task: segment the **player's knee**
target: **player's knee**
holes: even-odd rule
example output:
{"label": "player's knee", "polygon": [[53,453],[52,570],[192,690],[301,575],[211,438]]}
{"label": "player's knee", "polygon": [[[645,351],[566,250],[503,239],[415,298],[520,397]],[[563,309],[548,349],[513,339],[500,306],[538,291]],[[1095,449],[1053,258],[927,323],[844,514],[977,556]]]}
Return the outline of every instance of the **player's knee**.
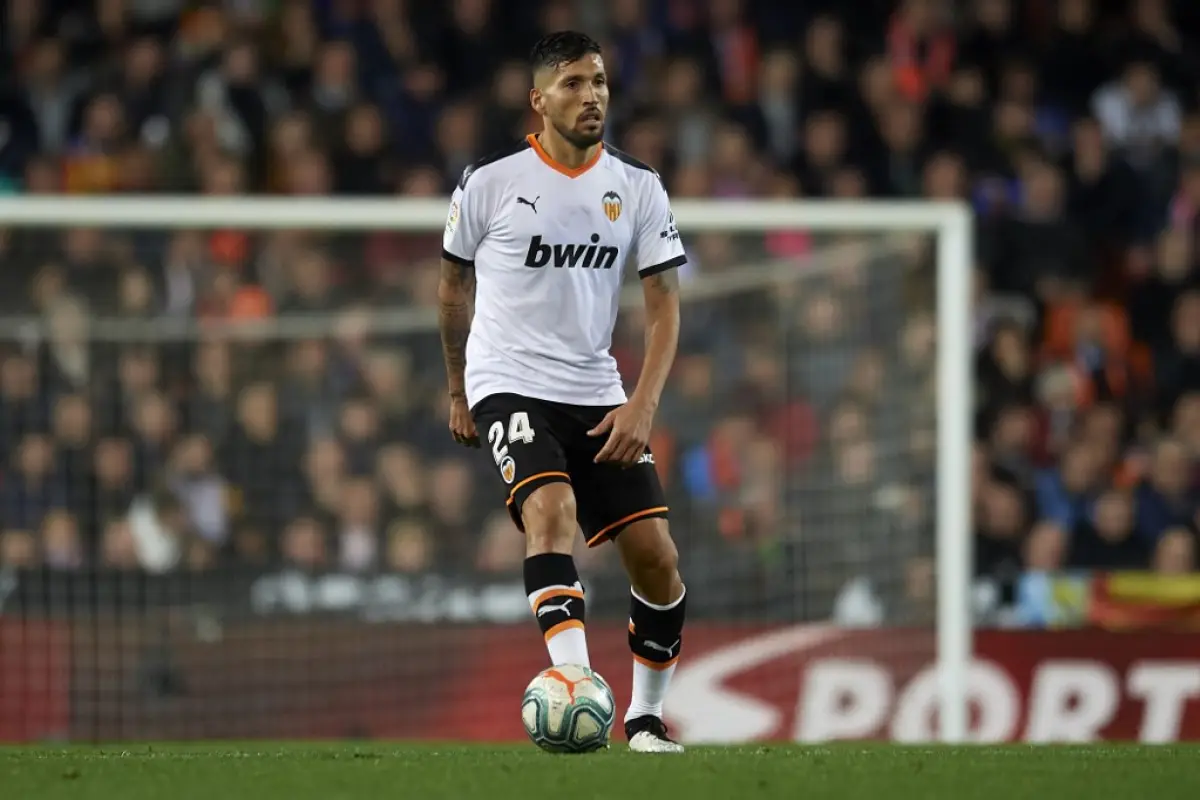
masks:
{"label": "player's knee", "polygon": [[648,582],[660,586],[669,584],[678,579],[678,552],[674,542],[667,536],[646,554],[639,570]]}
{"label": "player's knee", "polygon": [[678,568],[679,557],[676,545],[663,526],[655,526],[659,528],[654,536],[641,536],[637,547],[632,549],[626,560],[632,586],[637,593],[649,602],[664,604],[674,601],[682,591],[682,582]]}
{"label": "player's knee", "polygon": [[573,551],[577,534],[576,500],[570,485],[565,483],[552,483],[540,487],[533,492],[522,506],[522,516],[527,538],[527,550],[531,553],[546,553],[550,552],[569,553]]}

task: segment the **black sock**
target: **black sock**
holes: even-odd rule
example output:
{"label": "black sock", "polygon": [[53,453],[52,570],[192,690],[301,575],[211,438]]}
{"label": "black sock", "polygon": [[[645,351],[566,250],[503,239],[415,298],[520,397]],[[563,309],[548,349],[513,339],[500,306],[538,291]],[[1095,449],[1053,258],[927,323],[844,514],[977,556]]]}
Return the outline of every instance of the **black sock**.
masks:
{"label": "black sock", "polygon": [[680,653],[682,633],[686,614],[686,591],[675,603],[665,606],[653,606],[631,593],[629,640],[630,649],[637,661],[653,669],[664,669],[676,663]]}
{"label": "black sock", "polygon": [[566,664],[590,665],[584,630],[586,608],[584,594],[572,555],[549,553],[527,557],[524,563],[524,581],[531,608],[542,632],[552,661],[555,665]]}

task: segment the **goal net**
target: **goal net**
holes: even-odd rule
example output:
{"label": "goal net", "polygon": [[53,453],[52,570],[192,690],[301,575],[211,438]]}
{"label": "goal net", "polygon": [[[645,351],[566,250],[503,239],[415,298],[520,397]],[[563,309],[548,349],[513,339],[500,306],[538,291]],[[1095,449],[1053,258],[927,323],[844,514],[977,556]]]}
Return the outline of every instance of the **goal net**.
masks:
{"label": "goal net", "polygon": [[[457,447],[447,433],[444,376],[436,321],[438,258],[446,205],[439,201],[21,200],[0,202],[0,259],[4,263],[0,360],[0,740],[366,737],[504,740],[523,736],[516,706],[524,685],[546,662],[520,579],[525,544],[504,511],[501,485],[480,454]],[[954,206],[678,202],[674,211],[690,257],[681,274],[684,325],[676,368],[661,403],[652,444],[668,497],[690,599],[684,653],[665,712],[684,742],[846,738],[961,739],[966,733],[969,642],[968,235],[966,213]],[[589,641],[595,665],[626,703],[631,669],[625,641],[628,588],[614,549],[581,547],[577,557],[589,591]],[[637,380],[643,328],[639,288],[632,276],[612,347],[627,380]]]}

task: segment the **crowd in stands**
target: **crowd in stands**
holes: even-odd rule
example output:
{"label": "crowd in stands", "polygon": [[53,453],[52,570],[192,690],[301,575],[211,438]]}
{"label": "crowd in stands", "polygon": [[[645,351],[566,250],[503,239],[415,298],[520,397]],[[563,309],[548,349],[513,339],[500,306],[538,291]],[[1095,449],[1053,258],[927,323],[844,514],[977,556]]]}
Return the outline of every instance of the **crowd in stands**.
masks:
{"label": "crowd in stands", "polygon": [[[467,164],[538,127],[528,107],[527,48],[542,32],[573,27],[596,32],[614,87],[607,140],[660,170],[674,198],[966,199],[976,214],[974,528],[977,576],[1004,585],[1023,570],[1148,569],[1174,573],[1196,570],[1200,430],[1200,6],[1184,0],[872,0],[778,3],[747,0],[446,0],[11,0],[0,24],[0,192],[19,195],[171,194],[445,198]],[[514,573],[524,553],[486,459],[457,447],[448,434],[438,333],[376,334],[373,314],[435,304],[440,233],[332,235],[318,231],[0,230],[0,566],[212,571],[234,564],[359,571]],[[797,230],[743,238],[686,230],[687,281],[760,262],[793,263],[800,278],[782,290],[687,304],[679,363],[661,407],[654,445],[688,574],[725,584],[711,608],[802,617],[926,619],[931,606],[935,493],[935,294],[930,243],[866,235],[854,240]],[[292,316],[314,319],[312,334],[233,339],[204,334],[206,323]],[[623,319],[614,347],[628,379],[636,380],[641,325],[635,311]],[[119,324],[192,317],[199,336],[122,335]],[[610,548],[580,554],[588,570],[617,568]]]}

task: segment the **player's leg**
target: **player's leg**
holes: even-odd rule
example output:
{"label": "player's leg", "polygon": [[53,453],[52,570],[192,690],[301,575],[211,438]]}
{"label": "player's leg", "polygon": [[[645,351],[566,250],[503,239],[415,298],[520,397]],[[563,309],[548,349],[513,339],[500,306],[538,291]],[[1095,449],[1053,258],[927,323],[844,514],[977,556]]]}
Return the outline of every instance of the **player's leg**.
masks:
{"label": "player's leg", "polygon": [[585,599],[572,554],[578,532],[575,497],[570,482],[564,451],[549,417],[554,412],[535,400],[506,394],[487,397],[473,408],[477,429],[506,488],[506,505],[514,522],[526,537],[525,585],[531,608],[544,638],[552,663],[590,665],[585,633]]}
{"label": "player's leg", "polygon": [[628,640],[633,659],[633,675],[631,701],[625,716],[626,733],[632,749],[644,752],[678,752],[683,749],[668,737],[663,718],[663,703],[680,656],[686,611],[686,590],[678,570],[678,555],[665,518],[650,517],[629,523],[614,540],[630,580],[631,591]]}
{"label": "player's leg", "polygon": [[678,554],[667,524],[668,509],[651,453],[641,464],[627,468],[611,464],[595,464],[581,457],[571,464],[577,477],[578,499],[589,547],[613,540],[629,577],[631,589],[628,639],[633,659],[633,691],[624,722],[631,749],[641,752],[681,752],[683,748],[669,738],[662,717],[663,701],[680,654],[687,594],[678,570]]}
{"label": "player's leg", "polygon": [[526,539],[526,558],[524,564],[525,585],[531,606],[544,637],[553,665],[572,664],[590,666],[585,630],[585,597],[572,554],[578,532],[575,497],[569,483],[556,480],[535,488],[522,502],[516,495],[513,504],[519,508]]}

